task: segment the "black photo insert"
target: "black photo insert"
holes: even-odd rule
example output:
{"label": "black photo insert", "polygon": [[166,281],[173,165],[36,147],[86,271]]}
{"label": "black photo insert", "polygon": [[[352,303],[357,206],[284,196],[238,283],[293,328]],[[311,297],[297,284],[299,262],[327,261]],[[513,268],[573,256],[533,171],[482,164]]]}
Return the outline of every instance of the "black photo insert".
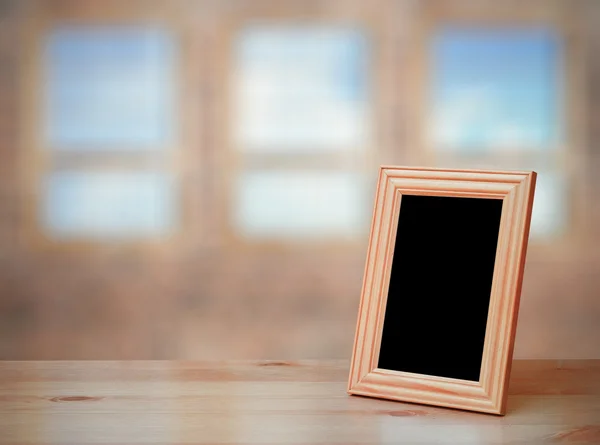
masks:
{"label": "black photo insert", "polygon": [[378,368],[474,381],[479,381],[502,206],[502,199],[492,199],[403,195],[402,197],[383,328]]}

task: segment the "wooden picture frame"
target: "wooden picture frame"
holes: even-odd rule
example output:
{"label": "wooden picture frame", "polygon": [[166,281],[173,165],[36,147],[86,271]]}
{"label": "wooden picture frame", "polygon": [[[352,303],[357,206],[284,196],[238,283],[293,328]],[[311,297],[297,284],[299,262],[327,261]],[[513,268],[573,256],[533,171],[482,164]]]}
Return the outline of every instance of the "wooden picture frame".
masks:
{"label": "wooden picture frame", "polygon": [[[536,178],[536,172],[469,170],[382,166],[379,175],[353,353],[348,388],[348,394],[374,397],[503,415],[506,409],[507,393],[530,222]],[[486,324],[482,332],[483,345],[480,366],[479,379],[464,379],[379,368],[380,357],[393,260],[402,257],[402,252],[395,250],[401,206],[403,196],[475,198],[467,201],[480,205],[485,201],[499,203],[497,223],[489,232],[495,235],[495,252],[491,251],[490,292],[482,298],[490,298],[482,317]],[[465,270],[461,286],[476,279],[471,270]],[[435,303],[429,304],[424,322],[435,310]],[[409,340],[413,347],[419,348],[420,333],[415,332],[419,340]],[[435,223],[442,231],[449,222],[440,220]],[[444,301],[457,297],[449,291]],[[423,295],[410,295],[414,302]],[[394,298],[403,292],[401,288],[394,293]],[[409,264],[417,258],[407,258]],[[402,355],[402,348],[398,347],[398,354]],[[475,238],[474,246],[481,242]],[[408,313],[411,318],[419,315]],[[417,250],[421,247],[416,240]]]}

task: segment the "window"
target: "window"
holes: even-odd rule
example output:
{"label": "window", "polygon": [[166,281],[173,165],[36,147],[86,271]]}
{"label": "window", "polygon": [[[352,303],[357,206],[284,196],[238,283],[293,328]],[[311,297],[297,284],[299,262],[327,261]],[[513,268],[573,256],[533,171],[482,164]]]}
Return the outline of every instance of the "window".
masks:
{"label": "window", "polygon": [[175,187],[173,179],[164,173],[123,171],[93,172],[71,170],[54,172],[46,178],[44,202],[44,226],[55,236],[62,239],[74,237],[114,238],[124,239],[159,235],[166,232],[175,225],[175,211],[174,207]]}
{"label": "window", "polygon": [[506,150],[556,150],[562,141],[559,111],[560,95],[560,64],[559,41],[552,31],[541,29],[491,30],[447,29],[435,34],[433,45],[433,115],[431,132],[435,146],[439,150],[499,152]]}
{"label": "window", "polygon": [[172,163],[172,153],[176,139],[175,96],[175,46],[169,35],[162,30],[131,27],[66,27],[53,30],[44,42],[43,67],[44,82],[43,133],[44,170],[40,176],[41,200],[38,215],[45,232],[53,239],[101,240],[114,239],[122,240],[157,237],[170,234],[178,224],[177,188],[176,177]]}
{"label": "window", "polygon": [[365,191],[360,177],[354,173],[340,172],[291,170],[255,171],[241,174],[237,186],[236,225],[239,231],[252,238],[267,238],[275,236],[304,238],[309,237],[343,237],[351,238],[358,235],[366,222],[364,213]]}
{"label": "window", "polygon": [[365,155],[371,138],[368,75],[369,56],[366,38],[361,32],[351,28],[319,26],[264,25],[246,27],[238,34],[234,44],[232,117],[234,150],[239,160],[240,170],[234,184],[232,218],[236,232],[249,239],[295,239],[352,238],[364,232],[368,224],[368,201],[363,172]]}
{"label": "window", "polygon": [[428,142],[439,160],[452,159],[453,164],[514,169],[535,169],[539,174],[532,219],[531,238],[549,238],[560,235],[566,226],[567,203],[567,177],[560,158],[565,149],[565,126],[563,116],[563,49],[558,33],[548,28],[531,26],[518,28],[502,27],[441,27],[433,33],[430,49],[431,77],[427,130]]}

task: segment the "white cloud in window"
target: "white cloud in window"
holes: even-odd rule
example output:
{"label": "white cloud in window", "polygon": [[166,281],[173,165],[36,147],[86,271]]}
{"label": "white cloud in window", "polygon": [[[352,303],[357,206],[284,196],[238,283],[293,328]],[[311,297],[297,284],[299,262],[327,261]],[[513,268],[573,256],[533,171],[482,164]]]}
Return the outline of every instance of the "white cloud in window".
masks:
{"label": "white cloud in window", "polygon": [[358,31],[321,27],[267,26],[249,28],[240,35],[236,49],[236,67],[233,73],[234,96],[233,109],[234,137],[240,149],[252,151],[276,151],[321,150],[333,151],[361,147],[367,142],[369,129],[368,102],[367,49],[364,37]]}
{"label": "white cloud in window", "polygon": [[442,150],[459,150],[496,151],[508,149],[527,149],[533,147],[540,147],[543,142],[543,137],[539,128],[522,121],[513,118],[499,105],[498,92],[492,85],[475,85],[458,89],[444,98],[434,111],[434,117],[430,125],[430,129],[433,143],[436,148]]}
{"label": "white cloud in window", "polygon": [[177,193],[174,179],[164,173],[152,172],[98,172],[63,171],[49,174],[44,183],[44,206],[43,211],[44,227],[50,236],[58,238],[96,238],[104,240],[108,239],[141,238],[169,234],[177,222]]}
{"label": "white cloud in window", "polygon": [[368,219],[364,184],[360,176],[352,173],[337,172],[293,171],[257,171],[242,174],[236,183],[234,207],[235,225],[239,233],[251,238],[328,238],[351,237],[361,234]]}
{"label": "white cloud in window", "polygon": [[565,230],[568,216],[566,183],[563,177],[555,173],[542,172],[538,172],[531,224],[531,235],[532,239],[545,239],[559,236]]}

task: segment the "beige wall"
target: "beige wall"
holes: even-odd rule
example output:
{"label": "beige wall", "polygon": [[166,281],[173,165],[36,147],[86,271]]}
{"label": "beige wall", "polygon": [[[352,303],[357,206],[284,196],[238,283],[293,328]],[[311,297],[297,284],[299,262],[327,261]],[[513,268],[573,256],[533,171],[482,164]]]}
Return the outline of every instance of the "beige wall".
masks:
{"label": "beige wall", "polygon": [[[35,3],[17,0],[0,2],[0,359],[50,359],[293,358],[346,358],[350,355],[358,306],[368,235],[346,245],[247,246],[232,238],[226,229],[228,200],[225,185],[232,174],[223,101],[227,93],[224,38],[242,17],[303,17],[364,23],[375,31],[376,138],[371,149],[372,181],[379,163],[412,164],[428,163],[415,136],[414,69],[415,41],[426,11],[444,9],[463,11],[475,5],[485,13],[495,2],[321,1],[166,2],[66,0]],[[168,20],[181,35],[185,59],[183,77],[184,152],[187,162],[183,173],[187,226],[179,241],[157,248],[132,248],[122,245],[68,248],[39,242],[26,215],[33,198],[27,179],[35,167],[28,143],[36,133],[27,93],[35,86],[29,61],[34,32],[53,18],[98,21],[120,19]],[[580,145],[569,157],[574,166],[572,234],[564,240],[531,243],[523,290],[515,355],[521,358],[600,358],[600,199],[600,152],[596,140],[600,135],[600,60],[593,56],[600,51],[600,1],[540,2],[551,17],[569,13],[568,29],[583,50],[568,90],[582,98],[582,107],[571,112]]]}

